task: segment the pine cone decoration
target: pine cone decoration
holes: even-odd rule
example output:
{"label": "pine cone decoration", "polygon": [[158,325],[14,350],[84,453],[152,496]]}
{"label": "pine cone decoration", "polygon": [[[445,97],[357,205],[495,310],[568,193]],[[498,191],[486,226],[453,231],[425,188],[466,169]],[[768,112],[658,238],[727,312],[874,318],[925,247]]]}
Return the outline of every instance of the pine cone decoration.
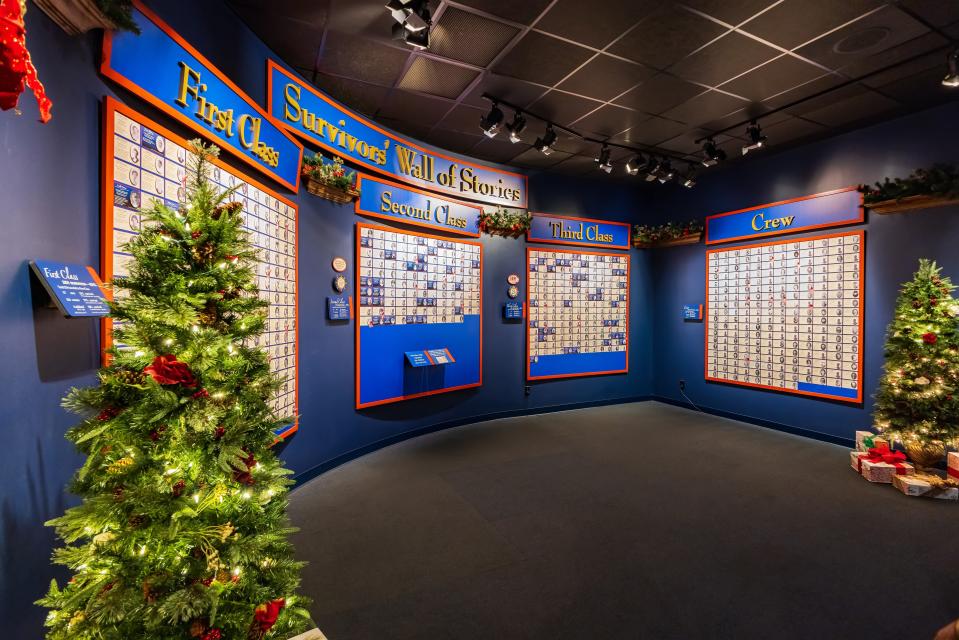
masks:
{"label": "pine cone decoration", "polygon": [[200,619],[196,619],[191,622],[189,629],[190,637],[195,638],[199,638],[205,633],[207,629],[207,625],[206,621]]}
{"label": "pine cone decoration", "polygon": [[117,381],[123,384],[130,385],[138,385],[142,383],[144,379],[144,374],[140,371],[128,369],[120,369],[114,374]]}
{"label": "pine cone decoration", "polygon": [[206,304],[204,310],[200,312],[198,316],[201,324],[212,327],[218,323],[219,317],[219,313],[215,301],[209,300]]}
{"label": "pine cone decoration", "polygon": [[214,220],[219,220],[221,216],[225,214],[230,215],[237,215],[242,209],[242,203],[235,201],[222,204],[215,208],[211,215]]}
{"label": "pine cone decoration", "polygon": [[207,242],[197,247],[193,247],[191,251],[192,256],[198,261],[205,262],[211,261],[215,254],[215,246],[211,243]]}

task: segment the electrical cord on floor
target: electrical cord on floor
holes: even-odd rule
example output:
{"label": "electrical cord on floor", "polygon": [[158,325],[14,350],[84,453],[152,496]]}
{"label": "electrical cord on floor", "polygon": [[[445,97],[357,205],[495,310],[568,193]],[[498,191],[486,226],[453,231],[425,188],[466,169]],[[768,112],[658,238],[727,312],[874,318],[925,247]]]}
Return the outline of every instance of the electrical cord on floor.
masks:
{"label": "electrical cord on floor", "polygon": [[691,406],[696,410],[700,412],[703,412],[688,396],[685,391],[685,390],[681,388],[680,391],[682,395]]}

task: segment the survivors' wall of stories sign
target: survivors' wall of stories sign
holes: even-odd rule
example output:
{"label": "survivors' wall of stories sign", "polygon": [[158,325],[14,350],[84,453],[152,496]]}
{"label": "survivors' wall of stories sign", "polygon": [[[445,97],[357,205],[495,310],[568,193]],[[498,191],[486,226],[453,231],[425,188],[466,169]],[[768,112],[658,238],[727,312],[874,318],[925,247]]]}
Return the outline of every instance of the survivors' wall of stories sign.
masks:
{"label": "survivors' wall of stories sign", "polygon": [[[187,197],[188,161],[187,142],[138,113],[108,97],[105,109],[103,239],[102,273],[105,279],[121,278],[128,273],[130,256],[122,246],[143,228],[142,208],[148,208],[157,200],[176,210]],[[254,345],[268,351],[272,371],[286,379],[272,406],[278,417],[297,415],[298,327],[297,263],[297,207],[288,199],[243,175],[216,159],[211,178],[220,191],[239,186],[231,199],[242,203],[243,224],[261,257],[256,269],[256,279],[261,297],[270,302],[268,322],[264,333],[254,340]],[[109,342],[112,330],[111,320],[105,319],[104,336]],[[295,424],[281,432],[287,435],[297,428]]]}

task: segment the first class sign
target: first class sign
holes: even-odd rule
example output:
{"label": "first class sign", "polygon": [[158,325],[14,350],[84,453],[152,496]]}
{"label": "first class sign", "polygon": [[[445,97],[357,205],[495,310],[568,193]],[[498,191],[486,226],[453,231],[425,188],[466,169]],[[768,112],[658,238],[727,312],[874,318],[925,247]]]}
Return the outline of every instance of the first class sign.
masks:
{"label": "first class sign", "polygon": [[390,133],[337,103],[272,60],[267,61],[267,102],[269,114],[289,130],[307,141],[362,167],[391,176],[402,182],[454,197],[517,208],[525,208],[527,204],[526,176],[452,158]]}
{"label": "first class sign", "polygon": [[862,194],[856,186],[821,193],[706,217],[705,234],[707,245],[768,236],[773,236],[864,222],[864,214]]}
{"label": "first class sign", "polygon": [[106,31],[104,38],[101,73],[135,93],[166,113],[214,142],[293,191],[298,189],[303,147],[297,140],[281,127],[256,103],[157,16],[136,0],[132,16],[142,33]]}
{"label": "first class sign", "polygon": [[602,220],[537,213],[533,213],[531,226],[527,234],[527,240],[531,242],[622,249],[630,249],[630,225],[626,223],[611,222]]}
{"label": "first class sign", "polygon": [[479,219],[482,209],[479,205],[456,201],[416,189],[410,188],[372,176],[360,175],[357,180],[357,188],[361,193],[355,204],[355,212],[359,214],[388,219],[414,225],[434,228],[466,236],[479,237]]}

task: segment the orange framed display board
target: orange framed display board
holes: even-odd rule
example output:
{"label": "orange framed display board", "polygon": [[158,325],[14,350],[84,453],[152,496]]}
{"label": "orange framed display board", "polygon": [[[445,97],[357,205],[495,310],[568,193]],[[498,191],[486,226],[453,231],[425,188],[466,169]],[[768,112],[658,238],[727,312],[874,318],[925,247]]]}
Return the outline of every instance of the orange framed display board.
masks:
{"label": "orange framed display board", "polygon": [[483,248],[480,242],[357,222],[356,227],[356,284],[355,385],[357,409],[476,387],[482,385],[482,286]]}
{"label": "orange framed display board", "polygon": [[[107,97],[104,106],[104,138],[102,162],[101,273],[106,281],[126,275],[130,258],[122,246],[138,233],[142,224],[141,210],[157,200],[175,209],[187,194],[187,141],[113,98]],[[238,186],[233,198],[243,204],[244,225],[262,258],[255,272],[261,297],[270,302],[267,328],[254,344],[269,351],[272,372],[287,378],[272,406],[277,415],[298,415],[298,339],[297,206],[284,196],[245,175],[218,159],[214,159],[211,178],[220,190]],[[112,343],[113,320],[105,318],[102,325],[105,349]],[[277,433],[281,438],[291,434],[299,427],[297,420]]]}
{"label": "orange framed display board", "polygon": [[627,253],[596,252],[568,249],[527,247],[527,341],[526,376],[528,380],[537,380],[628,373],[630,257]]}
{"label": "orange framed display board", "polygon": [[864,231],[856,231],[707,250],[706,255],[706,290],[704,371],[705,380],[861,404],[864,303]]}

